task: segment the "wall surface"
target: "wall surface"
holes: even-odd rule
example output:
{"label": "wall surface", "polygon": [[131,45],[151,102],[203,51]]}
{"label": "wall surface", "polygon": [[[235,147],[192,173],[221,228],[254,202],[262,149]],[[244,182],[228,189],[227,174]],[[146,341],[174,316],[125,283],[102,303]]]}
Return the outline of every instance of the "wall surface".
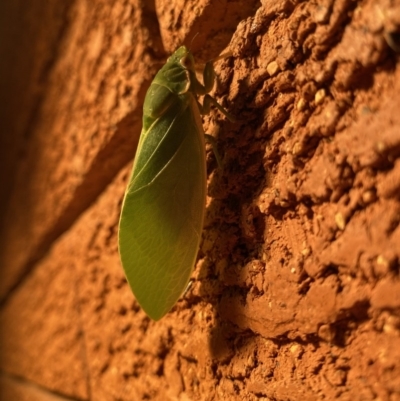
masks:
{"label": "wall surface", "polygon": [[[0,372],[1,400],[181,400],[400,400],[400,0],[274,1],[203,0],[199,1],[92,0],[22,2],[5,0],[0,6],[0,67],[1,172],[0,319]],[[153,77],[170,53],[183,43],[190,47],[200,64],[230,49],[232,56],[216,63],[217,83],[213,95],[237,120],[231,123],[216,109],[203,118],[204,131],[214,136],[223,165],[219,168],[211,148],[207,145],[208,193],[204,231],[190,289],[170,312],[158,322],[151,321],[139,307],[126,282],[118,256],[117,235],[119,214],[141,128],[143,98]]]}

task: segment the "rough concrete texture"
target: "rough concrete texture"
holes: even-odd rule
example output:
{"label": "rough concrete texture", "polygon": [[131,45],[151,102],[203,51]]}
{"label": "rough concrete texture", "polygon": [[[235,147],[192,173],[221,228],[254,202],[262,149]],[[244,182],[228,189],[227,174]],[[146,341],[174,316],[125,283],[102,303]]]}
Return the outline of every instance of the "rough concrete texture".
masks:
{"label": "rough concrete texture", "polygon": [[[216,0],[195,2],[115,2],[75,0],[68,8],[57,8],[63,22],[52,63],[45,63],[51,45],[37,46],[36,85],[42,96],[25,96],[32,117],[25,127],[25,141],[18,141],[19,151],[1,238],[1,377],[2,399],[137,400],[396,400],[400,399],[400,170],[400,1],[385,0],[304,2],[294,1],[231,2]],[[118,215],[140,129],[141,106],[146,88],[164,56],[182,43],[191,44],[196,58],[203,60],[230,49],[234,55],[217,63],[218,84],[213,94],[238,120],[232,123],[215,110],[203,119],[205,131],[215,136],[223,167],[219,169],[211,149],[207,147],[208,191],[205,228],[191,287],[168,315],[158,322],[151,321],[138,306],[124,278],[117,251]],[[18,130],[17,109],[14,105],[6,124]]]}

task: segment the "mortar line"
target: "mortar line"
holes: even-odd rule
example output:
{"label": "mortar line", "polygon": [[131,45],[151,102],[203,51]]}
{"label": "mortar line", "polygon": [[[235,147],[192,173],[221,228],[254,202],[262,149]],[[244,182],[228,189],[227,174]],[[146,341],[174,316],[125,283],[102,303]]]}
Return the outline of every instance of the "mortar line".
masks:
{"label": "mortar line", "polygon": [[25,377],[21,376],[2,370],[0,370],[0,378],[4,379],[10,382],[13,382],[20,387],[25,388],[38,393],[44,396],[52,397],[56,400],[61,401],[88,401],[84,398],[80,398],[70,397],[57,391],[48,388],[39,383],[30,380]]}

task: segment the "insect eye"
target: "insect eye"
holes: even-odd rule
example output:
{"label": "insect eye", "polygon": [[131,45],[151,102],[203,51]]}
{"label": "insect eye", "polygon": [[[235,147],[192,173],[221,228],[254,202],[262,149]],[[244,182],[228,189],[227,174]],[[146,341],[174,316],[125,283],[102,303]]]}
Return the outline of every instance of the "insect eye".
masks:
{"label": "insect eye", "polygon": [[183,56],[180,61],[181,65],[187,69],[193,69],[193,63],[191,58],[187,56]]}

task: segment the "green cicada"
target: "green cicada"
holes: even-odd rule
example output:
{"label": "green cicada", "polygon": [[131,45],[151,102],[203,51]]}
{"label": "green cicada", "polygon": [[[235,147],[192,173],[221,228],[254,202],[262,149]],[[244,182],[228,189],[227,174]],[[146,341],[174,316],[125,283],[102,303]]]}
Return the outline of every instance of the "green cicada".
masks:
{"label": "green cicada", "polygon": [[[209,95],[214,83],[213,61],[207,63],[203,73],[204,86],[196,79],[193,55],[183,45],[170,57],[155,77],[145,97],[143,112],[143,126],[129,183],[125,193],[119,225],[119,250],[122,263],[128,282],[139,304],[152,319],[157,320],[164,316],[175,304],[186,288],[195,263],[201,238],[205,209],[206,185],[205,135],[203,129],[201,115],[209,112],[211,102],[226,115],[225,110]],[[198,95],[205,95],[202,106],[197,99]]]}

